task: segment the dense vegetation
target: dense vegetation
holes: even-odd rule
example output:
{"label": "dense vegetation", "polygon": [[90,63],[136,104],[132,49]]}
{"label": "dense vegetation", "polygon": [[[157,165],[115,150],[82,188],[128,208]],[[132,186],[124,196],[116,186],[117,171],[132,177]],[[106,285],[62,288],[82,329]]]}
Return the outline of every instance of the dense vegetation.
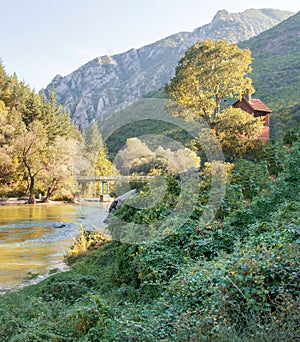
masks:
{"label": "dense vegetation", "polygon": [[52,196],[57,195],[61,197],[71,198],[74,181],[72,175],[73,160],[76,154],[76,145],[80,138],[79,130],[71,123],[69,115],[56,105],[55,97],[53,91],[48,103],[43,95],[37,95],[29,86],[18,80],[16,75],[8,76],[0,63],[0,166],[0,196],[29,196],[29,203],[33,203],[38,193],[42,194],[46,200]]}
{"label": "dense vegetation", "polygon": [[40,193],[45,201],[49,199],[65,199],[72,200],[76,191],[85,189],[77,189],[76,180],[76,175],[97,175],[111,173],[112,166],[107,157],[107,151],[102,141],[97,125],[93,125],[85,131],[83,137],[76,126],[71,122],[70,115],[57,105],[53,90],[48,102],[43,95],[36,94],[29,86],[18,80],[16,75],[8,76],[0,63],[0,197],[14,197],[25,196],[29,203],[34,203]]}
{"label": "dense vegetation", "polygon": [[[240,159],[227,167],[228,177],[226,196],[214,220],[207,226],[199,226],[199,221],[209,196],[210,175],[203,169],[198,201],[189,220],[180,227],[163,227],[172,231],[164,238],[147,244],[133,245],[115,241],[107,242],[101,234],[82,233],[67,259],[72,266],[71,271],[53,276],[37,285],[28,287],[19,292],[5,295],[0,299],[0,336],[3,341],[222,341],[295,341],[299,339],[299,222],[299,183],[300,143],[299,136],[286,136],[285,144],[266,145],[258,162]],[[168,190],[162,202],[151,210],[133,211],[131,207],[123,207],[118,216],[124,218],[129,215],[135,222],[159,222],[172,207],[181,190],[176,177],[168,177]],[[117,237],[120,231],[112,222],[109,227],[112,236]]]}
{"label": "dense vegetation", "polygon": [[[215,184],[226,183],[225,195],[212,220],[207,225],[201,220],[205,212],[213,209],[211,203],[214,163],[202,163],[196,182],[186,189],[182,187],[183,181],[179,174],[166,176],[163,196],[151,208],[135,208],[127,201],[109,221],[108,229],[111,236],[111,240],[98,233],[82,232],[66,258],[71,267],[68,272],[55,275],[36,285],[27,287],[21,291],[9,293],[0,298],[0,338],[4,341],[255,341],[299,341],[300,293],[299,279],[300,261],[299,179],[300,173],[300,132],[297,128],[285,134],[282,141],[263,145],[257,144],[252,150],[252,128],[247,132],[248,118],[244,120],[244,128],[235,119],[240,116],[232,109],[223,110],[224,116],[217,119],[218,130],[216,134],[226,154],[227,162],[222,164],[226,174],[216,175]],[[111,170],[111,163],[100,163],[98,158],[106,158],[107,151],[104,146],[97,150],[98,142],[102,145],[96,123],[86,133],[86,144],[89,148],[85,155],[91,167],[98,166],[99,175],[104,170]],[[180,214],[189,203],[191,198],[196,198],[184,220]],[[149,194],[146,185],[137,199],[142,203]],[[248,139],[231,139],[238,135]],[[256,122],[250,121],[250,127],[256,126]],[[245,153],[250,149],[252,155]]]}

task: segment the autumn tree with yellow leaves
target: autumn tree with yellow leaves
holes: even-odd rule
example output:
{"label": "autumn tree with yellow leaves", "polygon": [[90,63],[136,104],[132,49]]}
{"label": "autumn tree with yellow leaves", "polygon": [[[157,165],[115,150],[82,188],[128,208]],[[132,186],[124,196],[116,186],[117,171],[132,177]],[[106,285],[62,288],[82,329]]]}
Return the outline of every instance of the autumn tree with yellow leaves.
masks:
{"label": "autumn tree with yellow leaves", "polygon": [[251,71],[250,65],[252,60],[250,50],[246,49],[241,49],[235,44],[231,44],[222,40],[216,42],[210,39],[200,41],[186,51],[185,55],[181,59],[175,71],[175,75],[166,87],[166,93],[167,97],[192,110],[184,112],[187,120],[196,120],[200,117],[204,119],[210,127],[213,127],[216,119],[220,113],[221,103],[224,98],[231,98],[236,96],[240,96],[248,89],[252,92],[254,92],[251,79],[247,76]]}

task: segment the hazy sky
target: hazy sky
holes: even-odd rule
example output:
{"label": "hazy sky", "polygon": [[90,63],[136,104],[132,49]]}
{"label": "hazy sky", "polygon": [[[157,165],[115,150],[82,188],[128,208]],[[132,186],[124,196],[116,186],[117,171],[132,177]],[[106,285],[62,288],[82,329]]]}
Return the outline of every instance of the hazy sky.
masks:
{"label": "hazy sky", "polygon": [[20,80],[24,80],[38,91],[49,83],[56,74],[66,75],[92,59],[100,55],[121,53],[132,48],[138,48],[180,31],[191,31],[210,22],[217,11],[222,8],[235,13],[250,8],[274,8],[296,12],[300,10],[299,0],[171,0],[0,0],[1,15],[0,24],[0,58],[9,74],[16,72]]}

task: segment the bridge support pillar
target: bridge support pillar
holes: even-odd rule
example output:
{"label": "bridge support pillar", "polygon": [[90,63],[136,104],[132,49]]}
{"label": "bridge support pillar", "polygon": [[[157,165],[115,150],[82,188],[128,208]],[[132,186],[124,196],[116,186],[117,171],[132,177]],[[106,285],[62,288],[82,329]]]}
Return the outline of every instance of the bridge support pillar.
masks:
{"label": "bridge support pillar", "polygon": [[102,182],[101,186],[102,184],[102,191],[101,195],[103,196],[104,195],[108,195],[109,193],[109,182],[102,181],[101,184]]}

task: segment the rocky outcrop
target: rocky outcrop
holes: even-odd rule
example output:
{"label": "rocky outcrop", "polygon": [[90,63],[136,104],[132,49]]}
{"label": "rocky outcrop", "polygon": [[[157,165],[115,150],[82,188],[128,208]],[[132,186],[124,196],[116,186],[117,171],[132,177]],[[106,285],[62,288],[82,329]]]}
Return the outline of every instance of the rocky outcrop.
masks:
{"label": "rocky outcrop", "polygon": [[109,223],[109,220],[112,215],[124,204],[127,199],[135,195],[138,191],[137,189],[133,189],[116,198],[111,204],[109,208],[109,212],[107,217],[105,218],[103,222],[107,224]]}
{"label": "rocky outcrop", "polygon": [[161,87],[172,78],[177,63],[188,47],[192,46],[195,42],[206,38],[219,39],[224,39],[230,42],[236,42],[248,39],[273,26],[291,15],[291,12],[268,9],[256,10],[252,9],[244,12],[231,14],[225,10],[221,10],[216,14],[211,23],[197,29],[192,32],[181,32],[139,49],[132,49],[124,53],[112,56],[104,56],[96,58],[65,77],[57,75],[44,91],[47,97],[54,86],[57,102],[70,112],[73,120],[81,128],[87,127],[93,119],[105,120],[112,109],[118,109],[151,91],[156,90]]}

